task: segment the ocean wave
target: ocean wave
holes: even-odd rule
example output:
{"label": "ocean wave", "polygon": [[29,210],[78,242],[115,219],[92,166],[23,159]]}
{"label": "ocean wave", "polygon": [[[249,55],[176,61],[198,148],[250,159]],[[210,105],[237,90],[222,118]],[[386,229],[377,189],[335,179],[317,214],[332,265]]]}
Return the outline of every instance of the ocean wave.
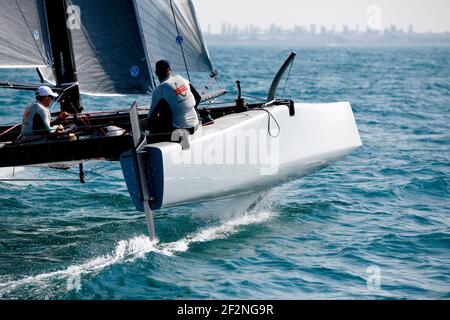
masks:
{"label": "ocean wave", "polygon": [[92,259],[87,262],[71,266],[63,270],[40,274],[35,276],[26,277],[20,280],[4,281],[0,281],[0,298],[7,298],[16,291],[24,287],[35,287],[34,292],[44,290],[55,283],[72,282],[76,280],[99,272],[113,265],[130,262],[142,258],[147,254],[152,253],[160,254],[172,257],[180,253],[186,252],[194,244],[209,242],[222,239],[225,239],[238,232],[244,227],[250,225],[263,223],[274,217],[275,213],[268,211],[262,211],[255,213],[247,213],[240,217],[235,218],[218,226],[213,226],[201,229],[194,233],[174,242],[166,243],[161,243],[157,241],[152,241],[146,236],[138,236],[128,240],[123,240],[118,242],[113,253]]}

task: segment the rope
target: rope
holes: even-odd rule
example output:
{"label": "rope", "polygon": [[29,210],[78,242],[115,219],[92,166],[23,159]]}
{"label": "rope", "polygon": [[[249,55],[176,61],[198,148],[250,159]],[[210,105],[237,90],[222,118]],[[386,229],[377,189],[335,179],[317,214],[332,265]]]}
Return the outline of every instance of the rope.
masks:
{"label": "rope", "polygon": [[259,97],[246,94],[242,94],[243,97],[251,98],[254,99],[266,102],[267,100],[268,99],[261,98]]}
{"label": "rope", "polygon": [[[108,165],[101,166],[97,168],[94,168],[90,170],[87,173],[86,171],[86,176],[91,174],[94,173],[99,174],[99,175],[108,171],[109,170],[111,165],[110,164],[106,164]],[[107,166],[108,168],[108,169],[104,171],[98,172],[97,171],[97,170],[101,170],[106,168]]]}
{"label": "rope", "polygon": [[[180,42],[179,45],[180,45],[183,58],[186,70],[188,77],[190,83],[191,81],[191,80],[189,72],[185,55],[183,45],[183,41],[178,41]],[[180,37],[182,38],[179,32],[178,26],[176,18],[175,11],[173,5],[172,0],[170,0],[170,4],[173,15],[174,20],[177,33],[177,40],[179,36]]]}
{"label": "rope", "polygon": [[54,182],[73,181],[79,181],[79,179],[0,179],[0,182],[16,182],[14,181],[21,182],[39,182],[44,181],[49,182],[47,181]]}
{"label": "rope", "polygon": [[[65,92],[72,88],[79,85],[77,81],[76,83],[74,83],[70,86],[64,89],[63,91],[53,104],[51,106],[49,109],[51,111],[53,108],[59,101],[63,96]],[[88,117],[87,120],[87,124],[83,119],[84,117],[75,109],[74,109],[76,112],[76,116],[79,117],[80,121],[83,122],[84,125],[90,126],[90,123]]]}
{"label": "rope", "polygon": [[3,132],[3,133],[0,134],[0,138],[1,137],[5,135],[21,125],[21,123],[19,123],[17,124]]}
{"label": "rope", "polygon": [[214,78],[216,82],[219,87],[220,88],[224,88],[224,87],[219,78],[218,77],[214,77]]}
{"label": "rope", "polygon": [[76,83],[74,83],[70,86],[64,89],[63,91],[59,96],[53,103],[50,107],[49,110],[51,111],[53,108],[59,101],[63,96],[66,91],[78,85],[77,81]]}
{"label": "rope", "polygon": [[[261,101],[262,102],[267,102],[267,99],[244,93],[241,93],[242,98],[243,97],[250,98]],[[235,91],[229,91],[228,93],[236,95],[239,94]],[[226,101],[225,103],[227,103]],[[232,103],[231,101],[230,103]]]}
{"label": "rope", "polygon": [[[248,111],[262,111],[266,112],[269,116],[268,121],[268,132],[270,136],[270,137],[275,138],[279,137],[279,136],[281,132],[281,126],[269,110],[262,108],[258,108],[260,109],[251,109]],[[275,122],[278,128],[278,133],[275,135],[274,136],[271,132],[271,120],[272,118]]]}

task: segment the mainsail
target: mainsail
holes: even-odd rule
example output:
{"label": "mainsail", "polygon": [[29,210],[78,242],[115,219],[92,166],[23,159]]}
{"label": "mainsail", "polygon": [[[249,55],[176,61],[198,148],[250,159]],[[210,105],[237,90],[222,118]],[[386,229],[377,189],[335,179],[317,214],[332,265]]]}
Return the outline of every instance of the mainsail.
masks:
{"label": "mainsail", "polygon": [[51,52],[49,45],[47,25],[45,17],[45,9],[43,0],[0,0],[1,9],[0,10],[0,68],[15,68],[45,66],[51,65]]}
{"label": "mainsail", "polygon": [[[0,13],[0,67],[49,66],[54,68],[41,73],[46,80],[50,80],[54,70],[58,75],[64,74],[63,50],[66,63],[69,58],[73,58],[79,88],[82,93],[95,94],[146,94],[152,92],[156,84],[152,69],[157,60],[165,59],[170,61],[174,72],[210,72],[213,68],[196,15],[192,0],[54,0],[58,7],[67,8],[66,12],[61,11],[61,18],[67,19],[68,37],[67,45],[60,41],[63,32],[55,33],[55,28],[60,30],[62,23],[50,23],[50,11],[53,1],[43,0],[0,0],[3,7]],[[54,14],[59,11],[52,10],[52,22],[56,21]],[[57,79],[57,85],[62,85],[61,79]]]}
{"label": "mainsail", "polygon": [[[170,61],[175,72],[181,72],[186,70],[184,60],[190,71],[203,71],[208,72],[212,70],[212,66],[195,13],[191,0],[173,0],[171,5],[171,0],[68,0],[69,4],[79,8],[79,28],[71,28],[71,33],[78,78],[82,92],[96,94],[141,94],[149,93],[154,89],[155,83],[153,76],[152,67],[157,60],[166,59]],[[183,45],[184,57],[181,51]]]}
{"label": "mainsail", "polygon": [[68,0],[69,6],[77,6],[76,11],[80,14],[73,19],[79,19],[78,25],[71,27],[72,45],[80,88],[82,92],[94,94],[131,94],[148,93],[153,87],[150,71],[138,26],[132,0]]}

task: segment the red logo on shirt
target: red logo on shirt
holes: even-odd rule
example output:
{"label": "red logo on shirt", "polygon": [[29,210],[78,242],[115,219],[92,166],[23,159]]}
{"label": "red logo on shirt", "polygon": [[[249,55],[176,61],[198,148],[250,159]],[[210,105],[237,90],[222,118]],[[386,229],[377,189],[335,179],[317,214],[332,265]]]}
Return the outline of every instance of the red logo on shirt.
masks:
{"label": "red logo on shirt", "polygon": [[188,91],[188,89],[186,85],[183,85],[177,88],[176,89],[175,91],[177,96],[182,95]]}

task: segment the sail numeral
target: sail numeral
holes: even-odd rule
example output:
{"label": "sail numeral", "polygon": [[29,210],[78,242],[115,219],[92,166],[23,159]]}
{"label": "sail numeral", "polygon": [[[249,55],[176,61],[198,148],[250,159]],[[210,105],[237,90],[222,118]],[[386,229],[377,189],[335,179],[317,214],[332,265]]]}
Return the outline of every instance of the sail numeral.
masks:
{"label": "sail numeral", "polygon": [[79,6],[74,5],[70,5],[67,9],[68,18],[67,21],[67,25],[68,29],[73,30],[80,30],[81,28],[81,11]]}

